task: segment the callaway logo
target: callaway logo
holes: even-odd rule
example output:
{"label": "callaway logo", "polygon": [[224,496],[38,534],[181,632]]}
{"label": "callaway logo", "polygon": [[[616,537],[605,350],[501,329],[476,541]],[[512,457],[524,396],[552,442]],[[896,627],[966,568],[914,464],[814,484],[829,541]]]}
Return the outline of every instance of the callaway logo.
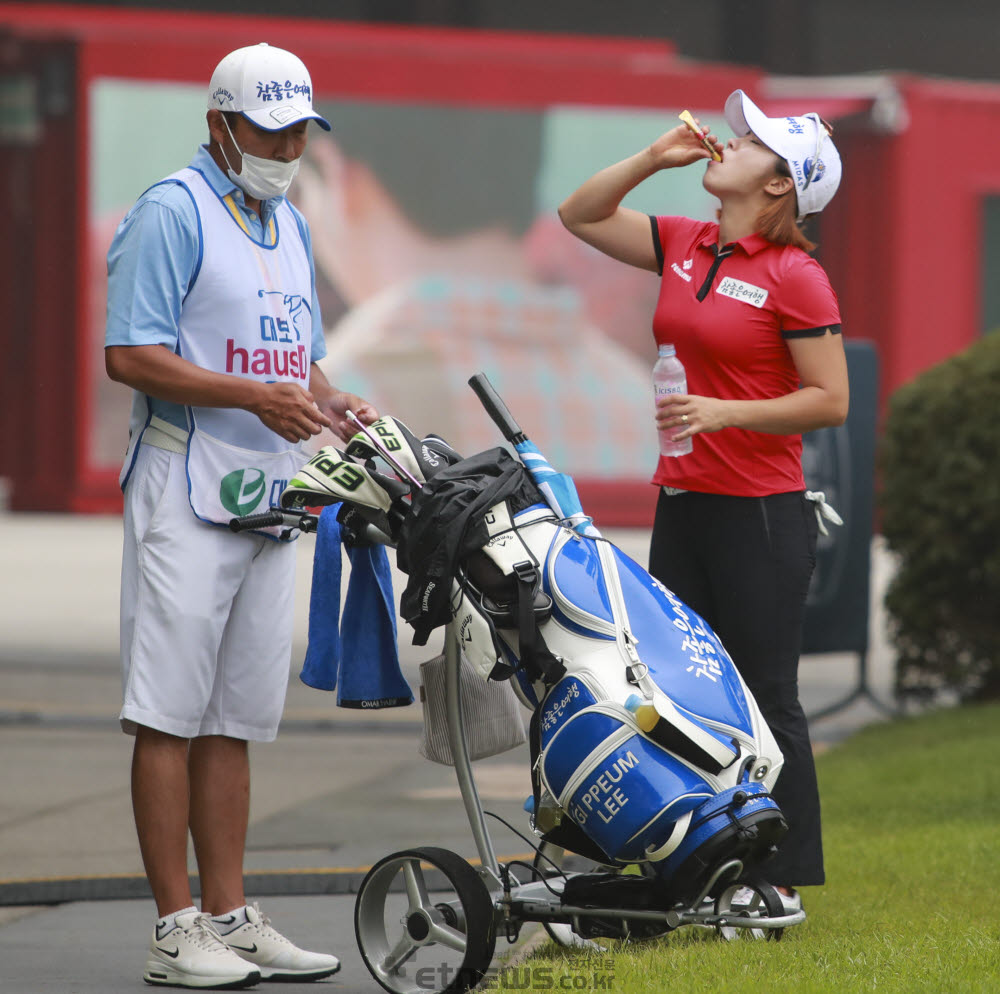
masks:
{"label": "callaway logo", "polygon": [[257,507],[264,496],[265,488],[265,472],[257,468],[248,468],[233,471],[222,478],[220,488],[219,499],[225,509],[234,515],[242,517],[250,513]]}
{"label": "callaway logo", "polygon": [[474,616],[470,613],[463,618],[460,627],[460,638],[462,643],[467,645],[472,643],[473,637],[472,624]]}
{"label": "callaway logo", "polygon": [[163,953],[169,957],[173,958],[177,958],[179,955],[179,948],[175,947],[173,951],[157,946],[156,948]]}
{"label": "callaway logo", "polygon": [[232,93],[223,87],[219,87],[212,93],[212,99],[220,105],[226,102],[232,102],[234,98]]}

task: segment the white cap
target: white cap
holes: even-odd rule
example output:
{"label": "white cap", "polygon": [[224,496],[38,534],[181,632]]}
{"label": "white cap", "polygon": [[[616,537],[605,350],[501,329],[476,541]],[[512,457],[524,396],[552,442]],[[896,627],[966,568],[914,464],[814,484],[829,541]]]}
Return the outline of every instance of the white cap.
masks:
{"label": "white cap", "polygon": [[838,189],[842,172],[841,159],[825,125],[816,113],[793,117],[768,118],[742,90],[738,89],[728,97],[725,106],[725,118],[730,128],[740,137],[750,132],[761,142],[787,162],[795,185],[799,220],[810,214],[818,213],[829,203]]}
{"label": "white cap", "polygon": [[303,62],[291,52],[262,43],[235,50],[223,58],[214,71],[209,87],[208,109],[239,112],[263,130],[274,131],[281,130],[303,120],[313,119],[326,130],[330,131],[330,124],[313,110],[311,78]]}

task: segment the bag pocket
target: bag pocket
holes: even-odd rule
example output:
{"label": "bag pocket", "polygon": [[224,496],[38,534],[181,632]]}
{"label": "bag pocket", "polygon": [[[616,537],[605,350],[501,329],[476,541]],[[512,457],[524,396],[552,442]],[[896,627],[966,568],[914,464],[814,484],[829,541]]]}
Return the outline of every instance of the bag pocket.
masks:
{"label": "bag pocket", "polygon": [[647,860],[662,849],[676,822],[716,792],[691,766],[659,747],[640,732],[629,713],[623,706],[607,702],[586,707],[565,720],[543,749],[539,759],[539,773],[543,786],[557,799],[561,807],[612,860],[630,862]]}
{"label": "bag pocket", "polygon": [[[524,744],[527,740],[519,703],[509,682],[488,681],[481,678],[462,654],[459,675],[463,729],[470,760],[477,760],[505,752]],[[446,704],[446,656],[440,655],[420,665],[421,684],[420,695],[424,721],[423,735],[418,748],[424,758],[443,765],[455,766],[449,739]]]}
{"label": "bag pocket", "polygon": [[592,681],[581,672],[561,678],[547,693],[541,706],[539,717],[540,745],[543,750],[561,728],[573,715],[605,698],[605,694],[599,691]]}

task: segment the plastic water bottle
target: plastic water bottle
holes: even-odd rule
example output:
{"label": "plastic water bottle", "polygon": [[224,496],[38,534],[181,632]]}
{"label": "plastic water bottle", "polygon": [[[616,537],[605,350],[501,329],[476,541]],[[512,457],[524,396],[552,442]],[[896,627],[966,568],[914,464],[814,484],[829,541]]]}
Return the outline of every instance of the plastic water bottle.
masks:
{"label": "plastic water bottle", "polygon": [[639,728],[651,739],[662,747],[675,751],[677,747],[677,735],[669,722],[665,721],[651,702],[632,693],[625,702],[625,707],[632,713]]}
{"label": "plastic water bottle", "polygon": [[635,717],[637,724],[642,731],[648,733],[652,731],[660,720],[660,716],[653,705],[645,701],[637,695],[631,694],[625,702],[625,706]]}
{"label": "plastic water bottle", "polygon": [[[683,366],[677,357],[672,343],[658,346],[658,358],[653,369],[654,394],[657,400],[662,396],[675,393],[687,393],[686,373]],[[672,426],[658,432],[660,453],[664,456],[675,457],[690,453],[693,448],[693,441],[690,437],[679,442],[673,441],[673,436],[682,430],[684,426]]]}

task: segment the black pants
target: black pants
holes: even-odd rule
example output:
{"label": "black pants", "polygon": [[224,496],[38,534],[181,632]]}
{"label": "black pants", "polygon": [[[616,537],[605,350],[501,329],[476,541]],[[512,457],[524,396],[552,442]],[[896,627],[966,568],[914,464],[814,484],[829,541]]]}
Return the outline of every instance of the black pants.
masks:
{"label": "black pants", "polygon": [[807,722],[798,699],[797,677],[805,600],[815,561],[817,526],[813,505],[799,491],[755,498],[693,493],[668,496],[660,491],[650,549],[650,573],[706,619],[718,635],[753,694],[785,758],[773,795],[790,825],[778,855],[763,869],[769,882],[783,887],[824,883],[819,796]]}

